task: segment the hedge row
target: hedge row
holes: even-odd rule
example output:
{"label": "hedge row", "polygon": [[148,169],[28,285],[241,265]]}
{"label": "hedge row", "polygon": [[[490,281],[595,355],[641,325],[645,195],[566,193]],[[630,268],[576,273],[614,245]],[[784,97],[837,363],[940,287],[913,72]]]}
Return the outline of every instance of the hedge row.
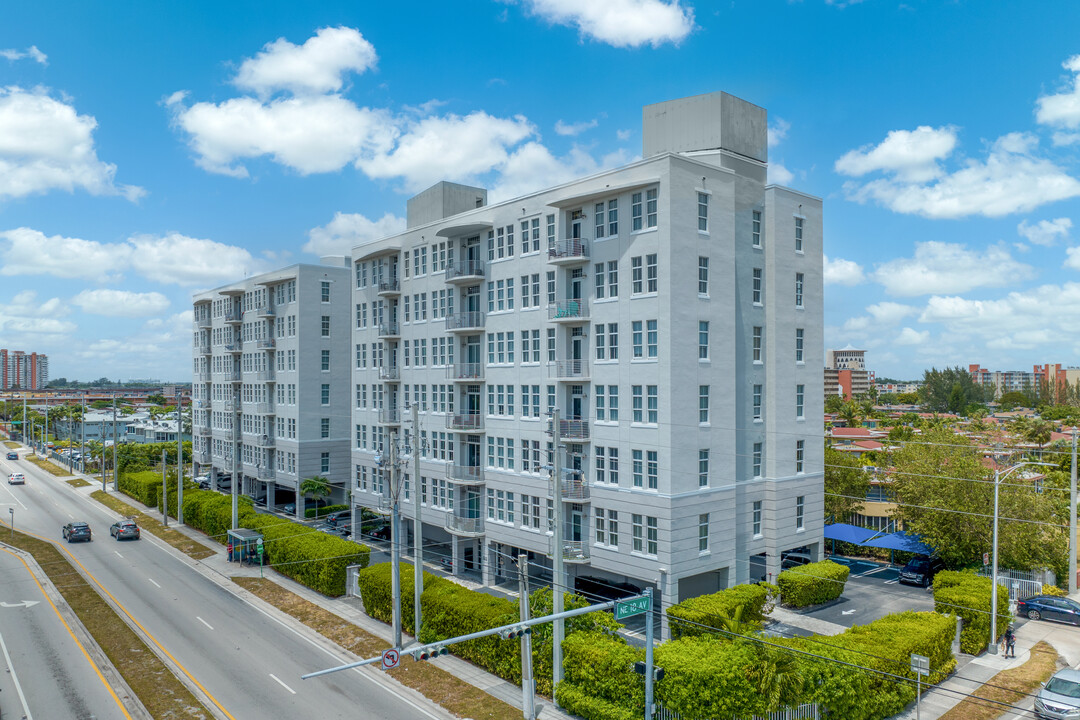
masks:
{"label": "hedge row", "polygon": [[670,627],[673,638],[716,634],[711,628],[722,627],[722,623],[735,619],[741,608],[740,622],[746,629],[755,630],[760,628],[764,621],[764,610],[770,598],[768,587],[761,584],[747,584],[737,586],[711,594],[688,599],[668,608],[667,613],[671,620]]}
{"label": "hedge row", "polygon": [[782,603],[792,607],[803,607],[825,603],[838,598],[842,593],[850,571],[848,567],[829,560],[819,561],[782,571],[777,578],[777,585]]}
{"label": "hedge row", "polygon": [[[135,472],[122,472],[119,476],[118,486],[120,491],[150,507],[156,508],[160,506],[160,502],[162,486],[162,475],[160,471],[146,470]],[[171,492],[175,494],[176,488],[176,474],[174,470],[167,472],[167,483]]]}
{"label": "hedge row", "polygon": [[[990,604],[992,584],[990,578],[978,576],[974,572],[943,571],[935,575],[933,586],[935,609],[939,613],[957,615],[962,619],[961,649],[964,653],[977,654],[987,648],[990,637]],[[1009,611],[1009,592],[1000,586],[997,595],[998,617],[996,625],[997,636],[996,643],[1012,621],[1012,617]]]}
{"label": "hedge row", "polygon": [[321,508],[313,507],[305,509],[305,518],[311,518],[322,517],[338,511],[347,510],[352,506],[345,504],[339,504],[337,505],[329,505]]}

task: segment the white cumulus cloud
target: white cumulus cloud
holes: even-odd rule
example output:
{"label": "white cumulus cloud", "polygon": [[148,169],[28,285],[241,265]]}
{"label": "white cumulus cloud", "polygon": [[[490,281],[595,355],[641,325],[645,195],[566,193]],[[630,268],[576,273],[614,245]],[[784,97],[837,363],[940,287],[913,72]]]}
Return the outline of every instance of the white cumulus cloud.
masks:
{"label": "white cumulus cloud", "polygon": [[578,146],[573,147],[565,156],[557,157],[546,147],[532,140],[517,148],[500,168],[499,178],[489,192],[489,201],[493,203],[520,196],[625,164],[631,160],[624,151],[620,150],[597,159]]}
{"label": "white cumulus cloud", "polygon": [[145,235],[135,235],[128,239],[126,245],[131,248],[130,268],[153,282],[186,286],[217,285],[262,272],[269,269],[264,262],[253,257],[246,249],[207,239],[193,238],[174,232],[163,236]]}
{"label": "white cumulus cloud", "polygon": [[26,290],[16,294],[10,303],[0,305],[0,332],[15,334],[34,335],[63,335],[73,332],[76,328],[75,324],[62,318],[68,314],[69,310],[58,298],[52,298],[43,302],[38,301],[36,291]]}
{"label": "white cumulus cloud", "polygon": [[374,240],[401,232],[406,228],[406,219],[387,213],[377,220],[372,220],[361,214],[353,214],[337,212],[328,224],[314,228],[308,232],[308,240],[302,249],[306,252],[321,256],[334,255],[351,255],[353,247]]}
{"label": "white cumulus cloud", "polygon": [[1059,218],[1052,220],[1042,220],[1033,225],[1029,225],[1026,220],[1020,222],[1017,228],[1019,234],[1035,244],[1045,246],[1052,246],[1058,238],[1064,239],[1068,237],[1069,231],[1072,227],[1072,222],[1070,218]]}
{"label": "white cumulus cloud", "polygon": [[591,0],[584,2],[577,0],[522,0],[529,10],[550,23],[577,28],[582,36],[617,47],[640,47],[647,44],[656,47],[668,43],[677,45],[694,29],[694,14],[692,8],[682,6],[678,0]]}
{"label": "white cumulus cloud", "polygon": [[786,138],[791,126],[789,122],[781,118],[776,118],[773,124],[769,125],[767,131],[767,144],[769,148],[777,146]]}
{"label": "white cumulus cloud", "polygon": [[769,162],[767,169],[767,182],[771,184],[786,185],[790,184],[794,179],[794,174],[783,165],[778,162]]}
{"label": "white cumulus cloud", "polygon": [[31,45],[27,50],[23,51],[12,49],[0,49],[0,56],[10,61],[14,61],[22,59],[29,59],[42,65],[47,65],[47,56],[35,46]]}
{"label": "white cumulus cloud", "polygon": [[866,307],[868,311],[878,323],[887,324],[895,324],[907,317],[918,313],[917,308],[907,305],[886,301]]}
{"label": "white cumulus cloud", "polygon": [[917,331],[910,327],[904,327],[894,340],[895,344],[903,346],[915,346],[924,344],[930,339],[930,331]]}
{"label": "white cumulus cloud", "polygon": [[49,275],[64,279],[76,278],[101,281],[111,281],[118,271],[127,265],[131,249],[123,245],[112,245],[58,235],[48,236],[37,230],[25,227],[0,232],[0,257],[3,261],[0,273],[7,276],[28,275]]}
{"label": "white cumulus cloud", "polygon": [[71,303],[79,307],[87,313],[111,317],[133,318],[160,314],[169,307],[169,301],[163,294],[155,292],[141,293],[109,289],[83,290],[71,299]]}
{"label": "white cumulus cloud", "polygon": [[983,252],[972,250],[961,244],[931,241],[916,243],[915,257],[894,259],[879,266],[872,275],[891,295],[904,296],[965,292],[978,287],[1003,287],[1034,277],[1036,271],[1030,266],[1016,261],[1005,246],[1001,244],[990,247]]}
{"label": "white cumulus cloud", "polygon": [[1080,129],[1080,53],[1067,59],[1062,66],[1073,74],[1068,86],[1060,93],[1041,96],[1036,103],[1036,118],[1039,123],[1055,127],[1073,130]]}
{"label": "white cumulus cloud", "polygon": [[93,136],[98,121],[91,116],[78,114],[72,104],[52,98],[46,89],[25,90],[16,86],[0,88],[0,198],[16,198],[45,193],[51,190],[64,190],[70,192],[81,189],[94,195],[119,195],[135,201],[145,193],[142,188],[115,184],[116,166],[101,161],[95,152]]}
{"label": "white cumulus cloud", "polygon": [[361,73],[373,67],[378,59],[374,48],[357,29],[342,27],[323,27],[300,47],[283,38],[267,44],[255,57],[246,59],[241,65],[233,82],[239,88],[252,91],[263,97],[281,90],[297,94],[338,92],[343,87],[345,72]]}
{"label": "white cumulus cloud", "polygon": [[558,135],[565,136],[576,136],[587,130],[594,128],[598,125],[598,120],[594,119],[587,121],[582,121],[575,123],[567,123],[560,119],[555,123],[555,131]]}
{"label": "white cumulus cloud", "polygon": [[856,262],[839,258],[831,259],[827,256],[823,257],[823,275],[824,283],[828,285],[855,286],[865,281],[864,269]]}
{"label": "white cumulus cloud", "polygon": [[935,128],[920,126],[913,131],[897,130],[889,132],[884,141],[875,146],[867,146],[850,151],[837,160],[835,164],[836,171],[846,175],[858,177],[877,171],[889,172],[904,181],[919,182],[934,179],[941,175],[940,161],[952,153],[957,143],[956,129],[949,127]]}

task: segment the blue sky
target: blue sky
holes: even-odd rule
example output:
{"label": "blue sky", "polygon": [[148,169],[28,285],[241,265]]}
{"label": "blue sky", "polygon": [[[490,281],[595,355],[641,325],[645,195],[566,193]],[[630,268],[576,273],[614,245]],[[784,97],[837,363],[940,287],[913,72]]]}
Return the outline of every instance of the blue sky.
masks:
{"label": "blue sky", "polygon": [[834,0],[703,2],[660,0],[472,0],[456,3],[112,2],[103,5],[47,1],[9,4],[0,13],[0,347],[49,353],[52,377],[190,378],[190,294],[286,263],[308,262],[402,227],[406,197],[441,178],[483,184],[497,200],[632,160],[641,153],[641,105],[721,89],[768,108],[771,128],[770,179],[825,198],[826,346],[863,346],[877,374],[914,379],[928,366],[980,363],[993,369],[1028,369],[1035,363],[1080,361],[1080,43],[1080,3],[969,1]]}

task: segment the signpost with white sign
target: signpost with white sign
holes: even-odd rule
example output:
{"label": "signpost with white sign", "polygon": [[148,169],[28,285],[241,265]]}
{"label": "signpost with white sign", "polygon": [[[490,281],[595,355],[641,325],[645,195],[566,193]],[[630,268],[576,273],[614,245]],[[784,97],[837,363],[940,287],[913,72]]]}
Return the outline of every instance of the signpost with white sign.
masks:
{"label": "signpost with white sign", "polygon": [[920,716],[921,686],[921,677],[930,675],[930,666],[928,657],[915,654],[911,654],[911,670],[916,676],[917,681],[916,716],[916,720],[919,720]]}

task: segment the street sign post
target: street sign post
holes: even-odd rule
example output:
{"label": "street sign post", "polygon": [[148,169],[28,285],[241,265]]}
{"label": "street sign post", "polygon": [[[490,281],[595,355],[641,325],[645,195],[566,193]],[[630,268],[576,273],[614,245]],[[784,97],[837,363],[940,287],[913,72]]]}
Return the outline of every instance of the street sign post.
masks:
{"label": "street sign post", "polygon": [[617,601],[615,605],[615,620],[622,620],[651,610],[651,595],[642,595]]}
{"label": "street sign post", "polygon": [[987,567],[990,563],[990,558],[989,553],[984,552],[983,555],[983,565]]}
{"label": "street sign post", "polygon": [[389,670],[398,667],[400,660],[400,655],[398,650],[392,648],[384,651],[381,657],[382,667],[385,670]]}
{"label": "street sign post", "polygon": [[916,711],[916,720],[920,720],[921,686],[921,677],[930,675],[930,666],[928,657],[915,654],[911,654],[911,671],[916,675],[917,683]]}

